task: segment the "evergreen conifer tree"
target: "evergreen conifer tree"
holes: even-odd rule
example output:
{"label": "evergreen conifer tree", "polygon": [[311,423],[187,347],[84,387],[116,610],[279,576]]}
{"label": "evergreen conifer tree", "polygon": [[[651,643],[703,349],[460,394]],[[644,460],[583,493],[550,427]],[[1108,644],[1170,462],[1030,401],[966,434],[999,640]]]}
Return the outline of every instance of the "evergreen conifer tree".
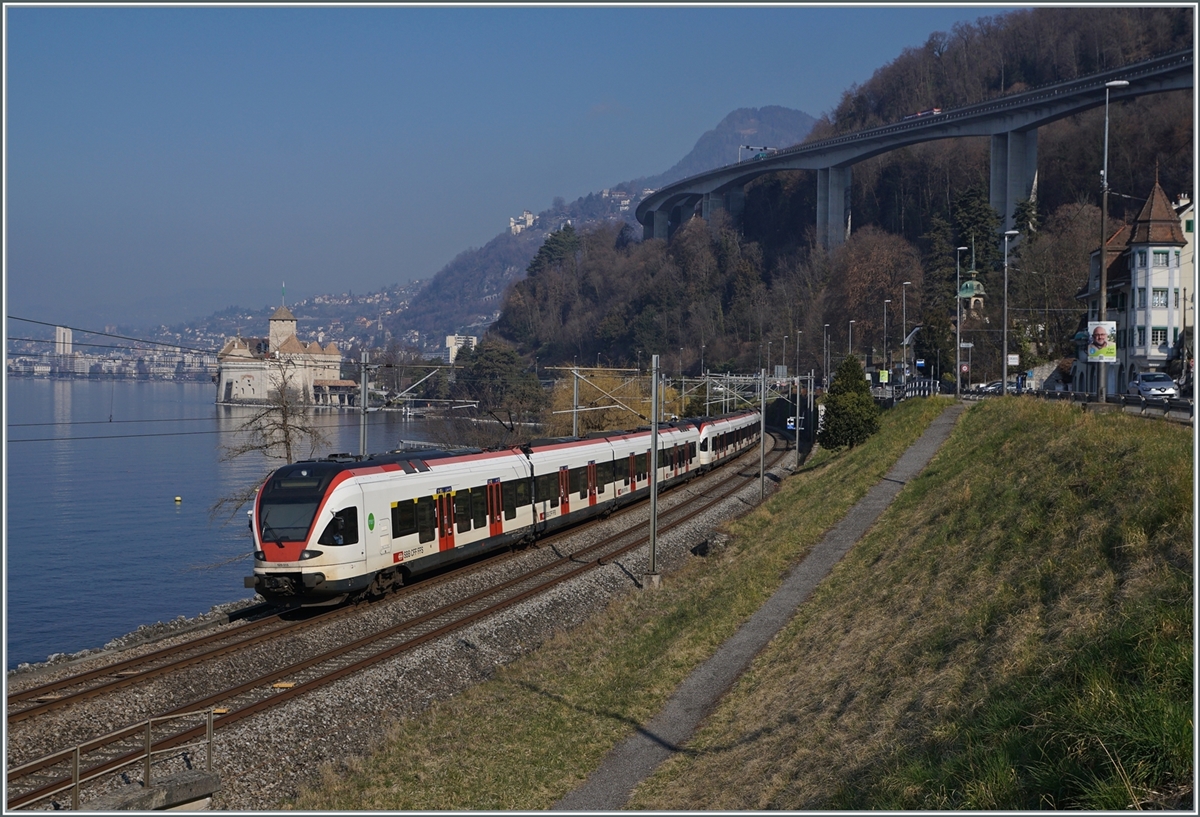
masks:
{"label": "evergreen conifer tree", "polygon": [[879,409],[871,395],[862,366],[855,356],[847,356],[837,368],[824,401],[825,411],[821,430],[818,435],[819,444],[830,449],[851,448],[863,442],[879,429]]}

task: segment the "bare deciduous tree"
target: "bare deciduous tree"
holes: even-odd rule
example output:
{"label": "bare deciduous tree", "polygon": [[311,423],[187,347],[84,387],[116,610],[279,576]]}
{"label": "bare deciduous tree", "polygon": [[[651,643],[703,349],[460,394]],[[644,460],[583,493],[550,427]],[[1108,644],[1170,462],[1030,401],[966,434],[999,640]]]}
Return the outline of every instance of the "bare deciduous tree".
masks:
{"label": "bare deciduous tree", "polygon": [[210,519],[227,513],[226,521],[231,520],[242,507],[253,500],[259,488],[271,471],[281,465],[316,456],[317,450],[329,443],[322,428],[314,422],[310,397],[302,387],[297,385],[297,374],[291,361],[272,361],[276,387],[269,389],[267,402],[259,407],[240,427],[237,441],[222,448],[221,462],[230,462],[246,456],[260,455],[265,462],[264,470],[255,481],[216,501],[210,509]]}

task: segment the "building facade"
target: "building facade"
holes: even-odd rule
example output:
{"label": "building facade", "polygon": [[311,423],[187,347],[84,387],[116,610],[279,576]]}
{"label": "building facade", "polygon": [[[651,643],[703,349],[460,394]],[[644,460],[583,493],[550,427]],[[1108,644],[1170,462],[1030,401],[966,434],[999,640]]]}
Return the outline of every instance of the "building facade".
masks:
{"label": "building facade", "polygon": [[478,342],[477,336],[455,335],[446,336],[445,345],[443,352],[443,362],[449,366],[454,363],[460,350],[464,348],[470,349],[474,349]]}
{"label": "building facade", "polygon": [[[1124,393],[1133,376],[1144,371],[1166,371],[1177,350],[1179,335],[1194,324],[1194,312],[1189,308],[1194,296],[1194,210],[1190,199],[1182,197],[1174,207],[1157,183],[1133,224],[1120,226],[1093,256],[1087,284],[1076,297],[1087,305],[1087,321],[1099,321],[1101,256],[1107,264],[1107,320],[1116,322],[1117,363],[1106,368],[1106,393]],[[1072,375],[1074,391],[1097,392],[1100,365],[1086,362],[1086,343],[1082,341]]]}
{"label": "building facade", "polygon": [[296,337],[297,318],[282,305],[270,316],[268,338],[229,338],[218,356],[217,392],[216,403],[266,403],[284,381],[305,400],[317,405],[353,405],[357,387],[354,381],[341,379],[342,355],[333,342],[323,348],[316,340],[306,344]]}

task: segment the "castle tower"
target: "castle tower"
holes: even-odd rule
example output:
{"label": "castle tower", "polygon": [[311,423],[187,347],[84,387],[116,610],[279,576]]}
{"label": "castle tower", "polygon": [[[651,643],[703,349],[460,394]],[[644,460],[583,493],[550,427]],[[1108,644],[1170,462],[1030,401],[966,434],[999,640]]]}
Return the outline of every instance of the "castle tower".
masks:
{"label": "castle tower", "polygon": [[284,306],[280,306],[271,316],[269,320],[269,352],[278,351],[287,339],[296,335],[297,318]]}

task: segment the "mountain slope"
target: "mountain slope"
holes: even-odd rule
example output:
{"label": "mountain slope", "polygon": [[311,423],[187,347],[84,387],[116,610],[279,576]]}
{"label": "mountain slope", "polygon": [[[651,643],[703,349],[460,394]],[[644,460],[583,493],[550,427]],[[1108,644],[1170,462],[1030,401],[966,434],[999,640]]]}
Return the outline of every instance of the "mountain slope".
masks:
{"label": "mountain slope", "polygon": [[[737,109],[728,115],[713,129],[702,135],[688,155],[665,173],[642,180],[645,187],[659,188],[685,178],[738,161],[739,146],[748,145],[756,147],[783,148],[798,144],[807,136],[816,122],[813,117],[801,111],[777,106],[768,106],[760,109],[748,108]],[[745,159],[745,150],[740,152]]]}
{"label": "mountain slope", "polygon": [[672,168],[656,176],[627,181],[609,189],[625,195],[592,194],[539,213],[532,227],[515,236],[503,232],[483,247],[462,252],[433,278],[412,300],[408,308],[394,317],[389,328],[397,338],[415,329],[436,344],[446,335],[461,333],[480,335],[498,316],[504,290],[523,275],[546,235],[568,221],[580,228],[604,222],[625,221],[639,230],[632,216],[644,189],[654,188],[737,161],[739,145],[784,147],[799,143],[806,137],[816,120],[805,112],[777,106],[739,109],[729,114],[713,129],[702,135],[690,152]]}

